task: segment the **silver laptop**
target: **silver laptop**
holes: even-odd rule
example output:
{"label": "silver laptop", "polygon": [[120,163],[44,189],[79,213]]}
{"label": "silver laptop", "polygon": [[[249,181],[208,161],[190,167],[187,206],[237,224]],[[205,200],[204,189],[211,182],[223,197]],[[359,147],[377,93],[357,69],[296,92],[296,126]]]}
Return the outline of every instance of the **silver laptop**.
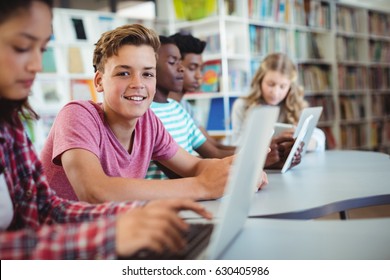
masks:
{"label": "silver laptop", "polygon": [[212,234],[210,242],[205,252],[205,258],[210,259],[218,259],[239,232],[240,232],[249,212],[252,197],[257,187],[266,158],[274,126],[279,114],[279,108],[275,106],[270,107],[262,106],[254,108],[249,114],[244,129],[238,152],[234,161],[225,192],[225,196],[223,197],[218,215],[219,221],[216,222],[215,229]]}
{"label": "silver laptop", "polygon": [[191,224],[190,229],[186,236],[187,242],[187,247],[181,252],[177,254],[168,253],[161,255],[146,250],[142,250],[127,258],[133,259],[218,259],[235,237],[240,231],[248,215],[251,202],[252,196],[257,188],[267,154],[273,131],[273,128],[279,114],[279,107],[274,107],[261,106],[251,110],[245,123],[242,140],[238,148],[227,183],[224,196],[223,196],[217,217],[212,223],[203,223]]}

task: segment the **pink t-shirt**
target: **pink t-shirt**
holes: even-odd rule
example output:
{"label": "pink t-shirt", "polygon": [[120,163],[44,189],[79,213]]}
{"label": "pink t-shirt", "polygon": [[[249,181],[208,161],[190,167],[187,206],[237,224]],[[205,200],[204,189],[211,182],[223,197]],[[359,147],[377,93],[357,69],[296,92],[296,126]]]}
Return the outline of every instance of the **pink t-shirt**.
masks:
{"label": "pink t-shirt", "polygon": [[138,120],[133,134],[134,138],[133,145],[131,153],[125,150],[121,145],[105,120],[101,104],[97,104],[91,101],[74,101],[67,104],[59,113],[52,127],[47,140],[41,153],[41,158],[50,186],[56,191],[59,196],[67,199],[78,200],[76,195],[66,176],[61,164],[61,155],[66,151],[70,149],[79,148],[87,150],[96,155],[100,160],[104,172],[109,176],[133,178],[144,178],[151,160],[163,160],[170,159],[177,151],[179,146],[177,144],[166,130],[161,122],[150,109],[141,117]]}

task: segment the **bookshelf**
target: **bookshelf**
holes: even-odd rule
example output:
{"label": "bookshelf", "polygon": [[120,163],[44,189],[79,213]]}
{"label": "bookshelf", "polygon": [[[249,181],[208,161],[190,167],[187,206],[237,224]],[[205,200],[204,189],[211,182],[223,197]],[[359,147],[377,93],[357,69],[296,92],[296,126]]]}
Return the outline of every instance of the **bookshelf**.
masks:
{"label": "bookshelf", "polygon": [[33,86],[30,100],[33,107],[41,117],[39,121],[33,124],[28,124],[28,131],[36,149],[39,153],[43,145],[56,115],[59,111],[67,102],[77,99],[91,99],[97,101],[101,101],[102,95],[96,93],[93,84],[94,70],[92,64],[94,45],[100,37],[102,33],[124,24],[138,22],[153,28],[159,27],[152,20],[150,21],[131,19],[119,16],[114,13],[71,9],[53,8],[53,35],[48,45],[48,49],[43,55],[43,71],[38,74]]}
{"label": "bookshelf", "polygon": [[165,23],[164,33],[168,35],[183,30],[207,41],[209,46],[205,51],[203,57],[204,61],[219,60],[220,72],[218,89],[214,92],[189,94],[184,97],[191,101],[200,111],[207,129],[211,119],[219,126],[212,126],[211,132],[227,135],[226,142],[229,143],[230,127],[230,112],[232,101],[236,98],[247,94],[251,78],[263,57],[270,52],[279,51],[287,53],[298,66],[300,84],[304,86],[306,99],[312,106],[321,105],[325,108],[318,126],[327,134],[328,148],[390,151],[390,6],[383,2],[372,1],[366,2],[347,0],[334,1],[328,0],[246,0],[246,5],[240,0],[215,0],[215,9],[206,16],[192,20],[177,18],[173,1],[157,0],[158,20]]}
{"label": "bookshelf", "polygon": [[349,1],[335,4],[336,18],[335,24],[337,73],[338,79],[338,95],[340,115],[340,124],[339,128],[340,140],[340,147],[348,149],[363,149],[383,151],[389,153],[390,146],[388,126],[390,113],[388,104],[390,96],[390,33],[387,29],[390,25],[390,8],[362,6],[354,4]]}

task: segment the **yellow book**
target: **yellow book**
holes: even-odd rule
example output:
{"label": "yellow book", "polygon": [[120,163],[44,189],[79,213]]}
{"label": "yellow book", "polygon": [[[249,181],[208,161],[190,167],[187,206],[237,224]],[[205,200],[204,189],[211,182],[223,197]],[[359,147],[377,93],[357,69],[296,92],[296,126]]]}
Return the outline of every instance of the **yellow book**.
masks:
{"label": "yellow book", "polygon": [[81,51],[79,47],[69,47],[68,50],[68,60],[69,64],[68,65],[68,69],[69,73],[84,73],[83,61],[82,58]]}

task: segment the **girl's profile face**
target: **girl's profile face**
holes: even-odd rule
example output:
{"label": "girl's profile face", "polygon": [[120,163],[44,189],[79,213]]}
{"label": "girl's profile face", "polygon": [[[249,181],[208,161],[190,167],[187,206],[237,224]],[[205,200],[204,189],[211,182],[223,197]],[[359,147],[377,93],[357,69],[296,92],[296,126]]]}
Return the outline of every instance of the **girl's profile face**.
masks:
{"label": "girl's profile face", "polygon": [[51,23],[52,17],[50,8],[45,4],[38,1],[34,1],[29,9],[23,10],[13,15],[0,25],[0,97],[12,100],[18,100],[25,99],[29,94],[37,72],[42,71],[42,55],[50,38],[52,32]]}
{"label": "girl's profile face", "polygon": [[262,82],[261,86],[262,96],[263,100],[269,105],[279,105],[286,97],[290,88],[291,82],[287,75],[285,75],[277,71],[268,71],[265,75]]}

